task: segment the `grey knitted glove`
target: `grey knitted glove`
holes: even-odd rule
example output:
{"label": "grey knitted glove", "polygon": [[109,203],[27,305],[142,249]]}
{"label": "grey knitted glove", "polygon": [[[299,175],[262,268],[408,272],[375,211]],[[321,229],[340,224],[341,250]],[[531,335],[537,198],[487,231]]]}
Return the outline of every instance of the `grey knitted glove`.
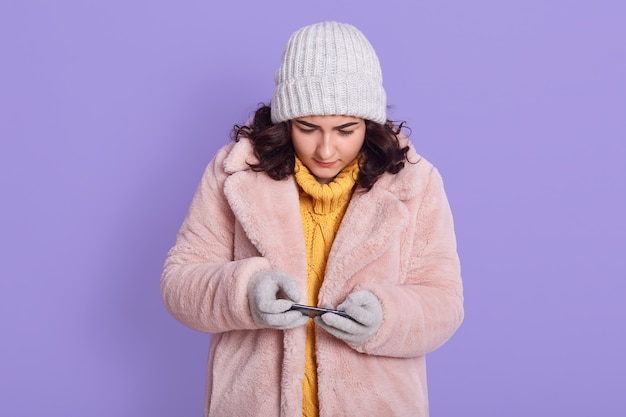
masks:
{"label": "grey knitted glove", "polygon": [[344,311],[352,317],[352,320],[332,313],[327,313],[315,318],[315,323],[334,336],[346,342],[351,345],[359,345],[368,341],[377,331],[381,324],[383,316],[382,307],[377,297],[369,291],[365,290],[360,290],[350,294],[343,303],[337,307],[338,310]]}
{"label": "grey knitted glove", "polygon": [[253,318],[256,324],[260,326],[278,329],[289,329],[301,326],[307,323],[308,317],[303,315],[298,311],[291,311],[289,310],[293,303],[299,301],[300,297],[299,291],[293,278],[283,272],[275,270],[266,270],[254,274],[249,284],[248,291],[249,306]]}

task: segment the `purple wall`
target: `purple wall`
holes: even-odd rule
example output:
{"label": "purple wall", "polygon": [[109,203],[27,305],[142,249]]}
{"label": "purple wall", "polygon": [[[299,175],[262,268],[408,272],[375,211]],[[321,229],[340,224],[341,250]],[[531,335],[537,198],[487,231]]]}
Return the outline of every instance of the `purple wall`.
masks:
{"label": "purple wall", "polygon": [[432,416],[617,416],[626,408],[626,255],[626,4],[622,1],[521,0],[340,2],[252,1],[244,7],[238,2],[140,0],[42,1],[0,2],[0,184],[1,188],[0,351],[0,416],[202,416],[207,336],[183,327],[167,314],[157,292],[162,263],[178,229],[205,164],[228,139],[231,125],[245,120],[258,103],[271,97],[274,71],[289,33],[303,25],[326,19],[352,22],[363,30],[380,53],[392,118],[408,120],[418,149],[441,169],[455,215],[466,289],[466,322],[450,342],[429,357]]}

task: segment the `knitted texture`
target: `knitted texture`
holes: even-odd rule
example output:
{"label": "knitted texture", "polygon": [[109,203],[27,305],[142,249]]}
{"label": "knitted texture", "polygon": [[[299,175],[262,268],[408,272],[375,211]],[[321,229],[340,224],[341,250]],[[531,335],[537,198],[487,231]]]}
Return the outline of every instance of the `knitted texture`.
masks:
{"label": "knitted texture", "polygon": [[358,117],[380,123],[386,122],[386,95],[382,83],[382,73],[378,58],[371,44],[359,30],[352,25],[330,21],[315,24],[301,28],[290,37],[283,54],[281,64],[275,75],[276,86],[271,103],[271,116],[274,123],[290,120],[298,117],[318,115],[342,115]]}
{"label": "knitted texture", "polygon": [[[326,262],[341,221],[350,201],[359,170],[357,160],[348,166],[329,184],[320,184],[302,162],[296,156],[296,164],[294,172],[296,180],[300,188],[300,207],[307,254],[307,274],[308,304],[316,306],[318,302],[318,294],[324,278]],[[315,352],[315,326],[313,321],[309,321],[307,328],[307,337],[305,349],[306,360],[305,365],[305,377],[303,381],[303,416],[308,417],[318,416],[317,379]]]}

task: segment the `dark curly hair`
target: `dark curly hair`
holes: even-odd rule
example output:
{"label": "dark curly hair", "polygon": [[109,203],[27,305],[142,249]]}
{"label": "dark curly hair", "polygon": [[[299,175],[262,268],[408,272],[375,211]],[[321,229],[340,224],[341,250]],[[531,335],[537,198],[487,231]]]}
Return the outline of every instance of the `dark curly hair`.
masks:
{"label": "dark curly hair", "polygon": [[[265,173],[274,180],[281,180],[291,175],[295,166],[295,152],[291,139],[289,121],[274,124],[271,120],[271,108],[267,105],[261,105],[256,111],[249,125],[235,125],[232,134],[233,140],[238,142],[241,137],[250,139],[253,146],[254,153],[260,162],[256,164],[250,164],[252,170]],[[356,183],[360,187],[366,191],[370,190],[381,175],[386,172],[395,174],[402,170],[407,159],[408,146],[401,147],[397,136],[405,125],[403,121],[397,125],[388,119],[384,125],[365,119],[366,130],[365,139],[360,152],[359,166],[360,170]]]}

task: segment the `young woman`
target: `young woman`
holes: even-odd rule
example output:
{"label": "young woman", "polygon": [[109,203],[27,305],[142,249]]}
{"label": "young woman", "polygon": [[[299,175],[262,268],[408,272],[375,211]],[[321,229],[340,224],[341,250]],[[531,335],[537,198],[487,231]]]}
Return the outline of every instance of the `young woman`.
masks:
{"label": "young woman", "polygon": [[[206,410],[206,416],[428,416],[425,355],[442,345],[455,331],[463,320],[462,283],[451,214],[439,172],[415,150],[400,128],[386,119],[386,99],[378,57],[364,35],[352,25],[324,21],[297,30],[288,41],[276,79],[276,87],[270,105],[259,107],[249,125],[234,127],[234,141],[220,150],[207,168],[174,245],[167,257],[160,286],[166,308],[181,322],[197,330],[211,333]],[[294,303],[339,310],[310,318],[307,312],[293,309]]]}

